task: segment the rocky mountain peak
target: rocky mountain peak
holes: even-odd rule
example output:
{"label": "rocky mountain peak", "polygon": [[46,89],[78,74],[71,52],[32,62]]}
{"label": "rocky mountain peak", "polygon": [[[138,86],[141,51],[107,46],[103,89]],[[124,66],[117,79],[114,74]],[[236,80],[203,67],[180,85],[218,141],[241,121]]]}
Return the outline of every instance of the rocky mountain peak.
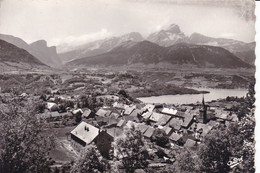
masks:
{"label": "rocky mountain peak", "polygon": [[167,29],[167,30],[165,31],[170,32],[174,34],[178,34],[181,33],[180,27],[179,26],[175,24],[171,24]]}

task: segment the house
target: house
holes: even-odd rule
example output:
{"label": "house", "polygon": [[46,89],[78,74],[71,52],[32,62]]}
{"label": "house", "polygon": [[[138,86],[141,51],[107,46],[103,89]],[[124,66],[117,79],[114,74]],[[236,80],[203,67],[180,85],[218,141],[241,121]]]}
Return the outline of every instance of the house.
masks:
{"label": "house", "polygon": [[109,121],[109,118],[107,117],[102,117],[99,116],[95,117],[95,119],[98,125],[101,126],[107,125]]}
{"label": "house", "polygon": [[78,150],[80,150],[84,147],[85,147],[94,141],[94,139],[98,136],[99,132],[99,129],[83,121],[79,124],[73,129],[70,133],[72,141],[72,146]]}
{"label": "house", "polygon": [[178,118],[172,118],[168,124],[167,125],[172,128],[176,130],[180,130],[181,128],[182,123],[183,125],[183,120]]}
{"label": "house", "polygon": [[[100,108],[96,113],[96,115],[101,117],[105,117],[107,113],[107,110],[106,110],[102,108]],[[111,113],[111,112],[110,111],[110,113]]]}
{"label": "house", "polygon": [[153,127],[149,127],[148,125],[148,129],[145,131],[144,136],[147,138],[151,138],[155,129]]}
{"label": "house", "polygon": [[209,126],[215,127],[219,125],[219,122],[212,120],[211,120],[206,124]]}
{"label": "house", "polygon": [[117,127],[118,127],[122,128],[124,125],[125,127],[125,125],[127,121],[126,121],[123,119],[122,119],[117,123]]}
{"label": "house", "polygon": [[57,111],[59,109],[57,104],[52,102],[47,102],[47,109],[51,111]]}
{"label": "house", "polygon": [[70,132],[71,138],[72,147],[79,151],[83,151],[84,153],[86,147],[92,143],[94,143],[95,144],[102,155],[108,157],[109,151],[111,148],[113,140],[113,137],[106,132],[105,130],[101,130],[83,121]]}
{"label": "house", "polygon": [[83,118],[87,118],[85,119],[89,118],[93,118],[95,114],[89,109],[87,109],[83,112],[82,117]]}
{"label": "house", "polygon": [[82,115],[83,113],[82,109],[76,109],[72,111],[72,114],[75,115]]}
{"label": "house", "polygon": [[193,122],[193,118],[195,117],[191,114],[186,114],[184,120],[184,121],[181,126],[187,129],[189,128],[189,127]]}
{"label": "house", "polygon": [[122,135],[123,134],[123,130],[119,128],[114,127],[106,129],[108,134],[112,136],[114,138],[115,138]]}
{"label": "house", "polygon": [[173,133],[172,133],[169,138],[169,139],[178,145],[183,145],[182,136],[181,134]]}
{"label": "house", "polygon": [[142,116],[144,119],[149,119],[150,117],[153,113],[154,112],[148,112],[150,111],[143,113]]}
{"label": "house", "polygon": [[175,113],[175,117],[182,118],[184,118],[185,114],[185,112],[180,111],[177,111],[176,115]]}
{"label": "house", "polygon": [[109,154],[111,149],[112,149],[112,142],[114,141],[114,137],[108,133],[107,134],[107,130],[99,130],[99,133],[94,140],[94,142],[101,155],[107,158],[109,158]]}
{"label": "house", "polygon": [[157,121],[165,115],[155,112],[153,112],[149,118],[149,120],[155,122],[159,122]]}
{"label": "house", "polygon": [[146,130],[150,127],[148,125],[140,123],[137,123],[136,125],[136,129],[140,131],[142,134],[146,132]]}
{"label": "house", "polygon": [[155,110],[155,105],[152,104],[148,104],[142,109],[147,110],[149,111],[147,112],[153,112],[154,108]]}
{"label": "house", "polygon": [[108,117],[108,124],[107,122],[108,126],[113,127],[115,127],[117,124],[118,123],[118,119],[117,119],[113,117]]}
{"label": "house", "polygon": [[188,138],[185,143],[184,146],[185,147],[192,147],[196,145],[196,141],[193,140]]}
{"label": "house", "polygon": [[166,125],[169,121],[171,118],[171,116],[165,115],[162,116],[162,118],[161,116],[157,122],[157,125]]}
{"label": "house", "polygon": [[170,108],[163,108],[161,112],[165,114],[172,115],[176,115],[176,114],[178,111],[174,109]]}
{"label": "house", "polygon": [[169,136],[172,134],[174,130],[172,128],[165,126],[164,127],[163,125],[162,130],[164,130],[166,135]]}
{"label": "house", "polygon": [[201,131],[202,128],[202,132],[201,135],[204,137],[210,132],[213,127],[206,124],[198,123],[197,124],[197,131]]}
{"label": "house", "polygon": [[125,109],[124,114],[124,115],[128,115],[127,116],[131,114],[135,109],[134,107],[129,107]]}
{"label": "house", "polygon": [[134,109],[130,115],[130,116],[139,117],[137,116],[142,114],[142,110],[140,109]]}

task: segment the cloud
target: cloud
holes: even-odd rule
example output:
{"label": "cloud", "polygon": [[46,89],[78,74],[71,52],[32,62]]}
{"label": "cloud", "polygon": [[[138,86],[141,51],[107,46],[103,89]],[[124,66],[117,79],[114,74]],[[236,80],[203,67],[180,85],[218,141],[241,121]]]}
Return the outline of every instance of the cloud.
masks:
{"label": "cloud", "polygon": [[52,45],[59,46],[59,50],[60,52],[65,51],[74,47],[76,47],[86,43],[102,39],[109,37],[110,37],[114,34],[113,33],[108,31],[108,30],[104,28],[99,31],[94,33],[92,33],[86,34],[78,36],[69,36],[62,38],[55,38],[51,40],[50,39],[49,45]]}
{"label": "cloud", "polygon": [[225,38],[231,38],[235,36],[235,34],[233,33],[224,33],[220,34],[220,37]]}

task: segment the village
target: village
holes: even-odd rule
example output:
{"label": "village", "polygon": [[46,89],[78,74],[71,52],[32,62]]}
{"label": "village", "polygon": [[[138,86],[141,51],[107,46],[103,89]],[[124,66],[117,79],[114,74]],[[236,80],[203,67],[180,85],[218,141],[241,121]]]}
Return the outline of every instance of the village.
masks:
{"label": "village", "polygon": [[[232,122],[238,121],[238,116],[235,110],[240,106],[239,98],[230,98],[208,102],[204,101],[204,95],[201,95],[201,101],[194,104],[184,105],[151,104],[137,103],[133,103],[119,94],[115,95],[106,95],[97,97],[106,101],[94,108],[89,102],[91,96],[83,97],[79,95],[71,97],[66,95],[53,94],[41,99],[44,99],[45,106],[41,113],[37,114],[38,119],[46,122],[52,125],[53,129],[66,129],[66,139],[61,141],[62,145],[67,147],[61,152],[71,152],[79,156],[90,145],[94,144],[103,156],[109,159],[118,157],[116,150],[114,150],[113,142],[124,135],[124,130],[133,128],[141,132],[150,149],[149,151],[155,156],[149,162],[149,167],[159,169],[175,162],[175,156],[180,148],[190,148],[196,150],[196,147],[202,142],[204,137],[213,129],[217,127],[221,124],[227,126]],[[54,166],[61,167],[67,162],[59,162],[59,158]],[[163,151],[163,154],[155,155],[159,151]],[[26,94],[22,94],[21,97],[30,97]],[[156,135],[161,135],[162,138],[157,139]],[[67,108],[61,105],[66,102]],[[130,104],[126,104],[125,98]],[[111,149],[113,152],[112,157],[111,155]]]}
{"label": "village", "polygon": [[[134,74],[129,72],[119,73],[99,73],[94,74],[90,73],[86,74],[75,72],[71,74],[61,74],[45,75],[37,74],[7,75],[2,77],[0,98],[2,110],[9,105],[4,101],[5,97],[10,98],[17,98],[26,103],[30,100],[35,108],[35,115],[40,123],[47,125],[45,129],[47,136],[55,135],[55,146],[51,150],[49,156],[52,161],[52,169],[57,170],[63,170],[67,167],[69,168],[74,161],[79,159],[84,152],[91,146],[95,146],[104,158],[119,165],[122,158],[118,152],[116,141],[121,138],[125,138],[126,131],[132,129],[141,133],[143,139],[149,155],[147,159],[149,164],[147,168],[157,170],[162,170],[176,163],[176,157],[185,150],[190,150],[197,151],[199,147],[204,141],[205,137],[213,130],[222,126],[227,128],[232,122],[239,122],[241,116],[239,111],[244,103],[244,98],[230,97],[211,101],[207,100],[207,93],[202,92],[197,94],[201,96],[201,101],[190,104],[172,104],[144,103],[137,99],[133,94],[136,90],[140,90],[141,96],[145,92],[152,95],[161,89],[150,79],[146,81]],[[190,91],[180,86],[176,87],[172,86],[167,88],[167,92],[185,92],[190,93]],[[146,87],[146,91],[141,91]]]}

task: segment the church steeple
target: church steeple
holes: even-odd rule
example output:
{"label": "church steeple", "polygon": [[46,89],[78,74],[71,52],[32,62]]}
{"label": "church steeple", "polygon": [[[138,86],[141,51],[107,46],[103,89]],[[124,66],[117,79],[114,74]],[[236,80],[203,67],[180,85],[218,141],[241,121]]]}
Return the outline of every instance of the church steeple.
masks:
{"label": "church steeple", "polygon": [[202,103],[202,107],[203,119],[203,123],[206,124],[207,122],[207,106],[205,104],[204,95],[203,93]]}
{"label": "church steeple", "polygon": [[203,93],[202,102],[203,110],[205,107],[204,95]]}

